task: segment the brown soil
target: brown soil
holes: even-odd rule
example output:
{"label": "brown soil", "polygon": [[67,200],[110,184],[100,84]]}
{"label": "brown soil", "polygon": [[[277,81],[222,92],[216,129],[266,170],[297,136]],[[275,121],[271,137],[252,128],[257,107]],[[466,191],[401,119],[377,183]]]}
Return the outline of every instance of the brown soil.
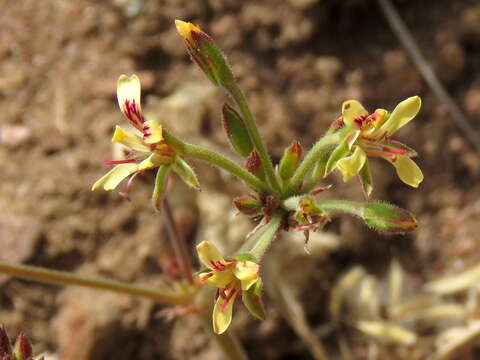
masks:
{"label": "brown soil", "polygon": [[[213,36],[225,51],[260,123],[260,128],[276,161],[293,138],[308,148],[337,116],[343,100],[356,97],[370,107],[392,107],[405,97],[418,93],[425,103],[418,119],[400,132],[399,138],[418,150],[426,179],[418,191],[401,184],[388,164],[374,160],[375,198],[392,201],[416,213],[421,227],[410,236],[384,238],[364,228],[358,221],[345,218],[335,220],[327,230],[342,237],[342,246],[313,257],[307,267],[292,261],[289,271],[297,274],[298,289],[313,327],[328,322],[325,307],[329,288],[342,270],[360,262],[377,275],[384,272],[392,257],[398,258],[416,282],[474,265],[480,258],[479,158],[441,104],[434,96],[387,25],[375,1],[291,0],[240,1],[54,0],[4,0],[0,2],[0,105],[3,110],[0,125],[0,260],[117,278],[126,281],[154,284],[161,280],[161,260],[166,235],[159,219],[150,208],[151,178],[146,178],[135,183],[130,204],[115,193],[91,192],[90,185],[107,170],[102,161],[113,156],[109,139],[115,124],[124,122],[115,101],[115,84],[119,74],[136,72],[143,81],[145,109],[180,136],[213,148],[228,149],[219,121],[220,107],[225,98],[211,86],[189,59],[172,22],[177,18],[193,21]],[[203,333],[196,322],[186,317],[170,324],[157,315],[162,306],[147,301],[80,289],[65,289],[0,276],[0,322],[4,322],[12,335],[22,329],[31,335],[37,350],[57,353],[62,360],[111,359],[222,359],[222,355]],[[475,0],[449,1],[395,2],[440,77],[476,128],[480,117],[480,6]],[[210,167],[197,164],[203,191],[199,195],[179,184],[172,189],[175,212],[191,245],[198,239],[228,237],[233,249],[251,225],[241,216],[233,218],[229,197],[243,193],[243,187]],[[269,318],[263,325],[250,319],[240,310],[234,326],[254,359],[307,359],[311,356],[282,318],[270,300]],[[361,200],[360,187],[354,182],[345,186],[334,176],[335,188],[329,195]],[[400,358],[424,358],[424,352],[386,349]],[[327,341],[327,349],[336,355],[336,341]]]}

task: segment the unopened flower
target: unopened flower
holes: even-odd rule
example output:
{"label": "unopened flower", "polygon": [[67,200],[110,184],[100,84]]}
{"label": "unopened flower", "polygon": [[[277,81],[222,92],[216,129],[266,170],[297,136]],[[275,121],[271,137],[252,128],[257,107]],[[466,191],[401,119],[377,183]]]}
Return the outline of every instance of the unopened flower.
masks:
{"label": "unopened flower", "polygon": [[260,299],[262,285],[259,273],[260,266],[256,263],[250,260],[234,258],[230,259],[224,259],[217,248],[208,241],[204,241],[197,245],[197,250],[200,260],[208,268],[199,274],[200,281],[218,288],[216,301],[213,312],[213,328],[215,333],[220,334],[226,331],[230,324],[232,319],[233,306],[236,298],[242,296],[244,303],[253,315],[263,319],[264,318],[263,309]]}
{"label": "unopened flower", "polygon": [[365,189],[368,195],[371,191],[371,180],[367,157],[373,157],[382,158],[390,162],[395,168],[398,176],[405,183],[416,188],[423,180],[423,175],[421,170],[411,158],[417,156],[416,152],[409,147],[397,141],[391,139],[391,136],[415,117],[421,108],[421,100],[417,95],[407,99],[398,104],[391,114],[382,108],[370,113],[358,101],[352,100],[344,102],[342,109],[343,124],[352,130],[345,137],[343,142],[334,150],[327,166],[327,172],[337,168],[342,174],[345,182],[355,175],[360,174]]}
{"label": "unopened flower", "polygon": [[146,120],[142,113],[140,100],[141,92],[141,87],[139,78],[135,75],[130,76],[122,75],[118,78],[117,93],[118,102],[121,110],[125,116],[135,128],[139,131],[140,135],[126,131],[119,126],[117,126],[112,138],[112,142],[120,143],[130,149],[127,159],[110,161],[105,162],[108,165],[115,165],[113,169],[111,170],[101,178],[92,186],[92,191],[101,187],[105,190],[113,190],[126,178],[130,176],[126,191],[135,176],[144,171],[164,165],[172,163],[175,158],[175,151],[164,141],[161,124],[154,120]]}

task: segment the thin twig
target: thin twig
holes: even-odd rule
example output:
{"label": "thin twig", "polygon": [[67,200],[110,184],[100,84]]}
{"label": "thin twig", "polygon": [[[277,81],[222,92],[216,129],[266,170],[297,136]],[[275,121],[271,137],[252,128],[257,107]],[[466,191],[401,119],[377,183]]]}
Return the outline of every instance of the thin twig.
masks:
{"label": "thin twig", "polygon": [[181,294],[175,293],[170,290],[151,289],[118,281],[106,279],[85,277],[67,272],[25,265],[11,264],[0,262],[0,273],[13,276],[19,278],[60,285],[65,285],[78,286],[115,292],[149,298],[154,300],[177,305],[186,305],[191,303],[193,296],[191,293]]}
{"label": "thin twig", "polygon": [[470,124],[465,116],[442,84],[421,52],[415,40],[401,18],[398,12],[390,0],[378,0],[379,5],[394,33],[398,38],[412,59],[421,74],[436,96],[446,107],[456,124],[475,148],[480,152],[480,138],[477,132]]}
{"label": "thin twig", "polygon": [[163,201],[164,218],[164,222],[166,226],[170,241],[172,245],[176,258],[179,263],[182,272],[184,276],[190,284],[194,283],[193,273],[192,270],[190,260],[184,238],[181,234],[172,212],[171,208],[167,199],[165,198]]}

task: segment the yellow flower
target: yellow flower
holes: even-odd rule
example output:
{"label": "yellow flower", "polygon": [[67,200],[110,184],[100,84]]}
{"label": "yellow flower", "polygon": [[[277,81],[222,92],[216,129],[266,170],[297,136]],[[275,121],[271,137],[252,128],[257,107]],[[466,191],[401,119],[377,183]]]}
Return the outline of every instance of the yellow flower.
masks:
{"label": "yellow flower", "polygon": [[341,173],[345,182],[355,175],[360,174],[367,196],[371,191],[371,183],[367,157],[375,157],[382,158],[390,162],[395,168],[398,176],[405,183],[416,188],[424,179],[421,169],[410,159],[418,154],[414,150],[403,144],[389,138],[396,132],[412,120],[419,112],[421,105],[421,97],[415,96],[407,99],[398,104],[390,115],[385,109],[378,109],[370,114],[357,100],[350,100],[343,103],[342,110],[343,123],[353,130],[346,135],[344,142],[331,154],[337,153],[329,161],[331,170],[336,167]]}
{"label": "yellow flower", "polygon": [[[259,314],[257,309],[252,309],[252,299],[251,295],[258,296],[261,289],[261,280],[258,274],[260,266],[254,262],[249,260],[231,259],[224,259],[217,248],[208,241],[204,241],[197,245],[197,250],[200,260],[208,268],[199,274],[200,281],[218,288],[216,301],[213,312],[213,328],[215,333],[220,334],[226,331],[231,322],[234,302],[237,297],[241,296],[248,309],[257,317],[263,318],[263,314]],[[256,288],[260,288],[254,295],[252,291]],[[246,293],[250,293],[248,297]]]}
{"label": "yellow flower", "polygon": [[105,190],[111,190],[116,188],[121,181],[130,176],[125,195],[128,199],[128,189],[134,177],[140,173],[149,169],[155,168],[165,164],[169,164],[173,162],[175,154],[172,148],[164,142],[163,137],[161,124],[154,120],[147,121],[142,114],[140,101],[141,91],[140,79],[135,75],[130,76],[122,75],[118,78],[117,89],[117,97],[120,109],[133,126],[139,131],[141,135],[139,135],[126,131],[117,125],[112,138],[112,142],[120,143],[130,149],[127,159],[121,160],[107,161],[106,165],[115,165],[110,171],[101,178],[92,186],[92,191],[101,187]]}

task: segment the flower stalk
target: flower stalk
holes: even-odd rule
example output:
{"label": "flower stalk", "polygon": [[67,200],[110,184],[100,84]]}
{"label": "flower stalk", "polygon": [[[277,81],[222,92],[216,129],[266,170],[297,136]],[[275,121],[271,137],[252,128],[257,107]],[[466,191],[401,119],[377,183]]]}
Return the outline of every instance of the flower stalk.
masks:
{"label": "flower stalk", "polygon": [[67,272],[26,265],[16,265],[0,262],[0,273],[24,279],[59,285],[79,286],[94,289],[104,290],[129,295],[147,298],[157,301],[169,304],[182,305],[190,304],[192,300],[192,294],[188,292],[186,293],[179,293],[164,289],[154,289],[126,283],[114,280],[98,278],[85,277]]}

